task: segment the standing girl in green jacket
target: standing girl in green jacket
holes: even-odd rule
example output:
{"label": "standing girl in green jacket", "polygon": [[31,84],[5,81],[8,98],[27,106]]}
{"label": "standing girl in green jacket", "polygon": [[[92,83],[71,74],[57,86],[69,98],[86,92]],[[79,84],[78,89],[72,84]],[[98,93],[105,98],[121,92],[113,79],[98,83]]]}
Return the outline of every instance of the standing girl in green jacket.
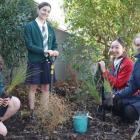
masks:
{"label": "standing girl in green jacket", "polygon": [[39,86],[41,87],[42,97],[42,99],[46,102],[48,102],[49,96],[49,85],[51,81],[50,70],[51,63],[49,58],[52,57],[56,57],[60,54],[59,53],[57,50],[57,46],[55,34],[53,29],[48,22],[47,19],[49,15],[51,10],[51,6],[50,4],[46,2],[43,2],[38,5],[37,12],[38,15],[36,19],[32,21],[25,26],[25,33],[24,38],[25,36],[25,42],[28,52],[27,73],[31,73],[31,76],[26,79],[26,82],[29,86],[29,97],[28,95],[29,101],[29,105],[31,113],[31,116],[33,119],[34,115],[34,110],[35,104],[34,106],[35,100],[35,94],[38,87]]}

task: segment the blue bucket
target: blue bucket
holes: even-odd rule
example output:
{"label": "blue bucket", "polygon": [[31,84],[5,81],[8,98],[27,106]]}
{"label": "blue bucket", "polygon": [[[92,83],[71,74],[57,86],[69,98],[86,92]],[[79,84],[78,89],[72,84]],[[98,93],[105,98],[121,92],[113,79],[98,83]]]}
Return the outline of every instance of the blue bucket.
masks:
{"label": "blue bucket", "polygon": [[88,121],[88,117],[87,114],[81,114],[79,115],[75,115],[73,118],[73,123],[74,131],[78,133],[83,133],[87,132]]}

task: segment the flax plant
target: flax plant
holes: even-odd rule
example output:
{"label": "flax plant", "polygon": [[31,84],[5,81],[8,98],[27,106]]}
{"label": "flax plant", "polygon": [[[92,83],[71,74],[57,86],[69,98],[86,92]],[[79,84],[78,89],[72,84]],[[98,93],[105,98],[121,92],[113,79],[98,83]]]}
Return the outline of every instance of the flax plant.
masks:
{"label": "flax plant", "polygon": [[36,70],[38,69],[34,70],[34,72],[32,72],[32,71],[27,73],[26,70],[26,65],[21,65],[23,66],[19,66],[18,68],[14,73],[14,75],[11,82],[10,83],[7,87],[6,89],[6,93],[10,94],[12,91],[16,86],[25,82],[25,79],[31,76],[41,72],[42,71]]}
{"label": "flax plant", "polygon": [[91,96],[94,96],[92,97],[96,100],[94,101],[96,104],[100,104],[101,102],[100,96],[96,88],[95,83],[90,81],[86,81],[85,84]]}

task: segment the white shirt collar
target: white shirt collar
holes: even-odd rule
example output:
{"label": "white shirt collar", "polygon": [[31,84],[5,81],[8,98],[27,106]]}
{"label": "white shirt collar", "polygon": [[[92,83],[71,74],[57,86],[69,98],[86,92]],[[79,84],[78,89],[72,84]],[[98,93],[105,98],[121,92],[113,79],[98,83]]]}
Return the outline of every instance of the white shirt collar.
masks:
{"label": "white shirt collar", "polygon": [[35,20],[37,23],[41,31],[42,31],[42,26],[44,26],[47,30],[47,22],[45,21],[43,25],[37,17]]}
{"label": "white shirt collar", "polygon": [[115,67],[119,64],[120,64],[123,58],[118,58],[120,59],[115,59],[114,62],[114,67]]}

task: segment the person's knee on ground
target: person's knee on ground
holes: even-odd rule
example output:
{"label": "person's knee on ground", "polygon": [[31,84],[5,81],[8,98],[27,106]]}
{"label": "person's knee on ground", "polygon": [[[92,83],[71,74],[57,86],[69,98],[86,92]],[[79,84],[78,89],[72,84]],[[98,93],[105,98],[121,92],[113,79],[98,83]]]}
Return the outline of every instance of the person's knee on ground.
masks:
{"label": "person's knee on ground", "polygon": [[5,125],[4,126],[3,122],[0,122],[0,135],[5,136],[7,135],[7,129]]}
{"label": "person's knee on ground", "polygon": [[129,105],[125,107],[124,112],[124,117],[126,120],[127,121],[133,122],[134,121],[139,119],[139,115],[135,108],[131,105]]}
{"label": "person's knee on ground", "polygon": [[20,101],[17,97],[13,96],[12,97],[11,99],[10,99],[8,107],[4,115],[3,116],[2,118],[1,116],[1,120],[4,121],[8,119],[12,116],[19,110],[20,106]]}
{"label": "person's knee on ground", "polygon": [[11,104],[13,107],[13,111],[16,113],[20,108],[21,103],[19,99],[20,98],[18,98],[14,96],[12,96],[11,100]]}

